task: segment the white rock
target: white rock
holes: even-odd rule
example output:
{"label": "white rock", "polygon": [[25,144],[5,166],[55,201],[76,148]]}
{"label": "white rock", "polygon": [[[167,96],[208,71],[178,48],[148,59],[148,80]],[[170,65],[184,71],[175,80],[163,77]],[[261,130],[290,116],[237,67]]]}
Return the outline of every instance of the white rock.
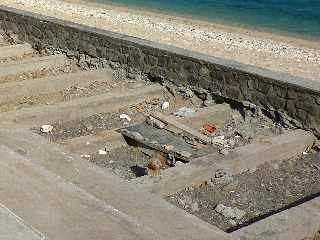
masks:
{"label": "white rock", "polygon": [[164,102],[161,107],[162,110],[168,109],[170,105],[169,102]]}
{"label": "white rock", "polygon": [[98,153],[100,155],[106,155],[108,153],[104,150],[99,150]]}
{"label": "white rock", "polygon": [[237,220],[241,220],[245,215],[247,213],[237,208],[228,207],[222,204],[218,204],[216,208],[215,209],[216,212],[222,215],[227,218]]}
{"label": "white rock", "polygon": [[120,119],[126,119],[129,123],[131,120],[131,118],[126,114],[121,114],[120,117]]}
{"label": "white rock", "polygon": [[40,129],[41,132],[44,133],[51,133],[54,127],[51,125],[42,125]]}

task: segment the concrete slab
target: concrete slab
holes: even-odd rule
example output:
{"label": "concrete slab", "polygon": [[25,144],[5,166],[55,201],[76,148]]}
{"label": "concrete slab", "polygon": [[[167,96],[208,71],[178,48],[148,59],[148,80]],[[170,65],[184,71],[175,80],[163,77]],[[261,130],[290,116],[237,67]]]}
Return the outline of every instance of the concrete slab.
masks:
{"label": "concrete slab", "polygon": [[0,239],[3,240],[44,240],[44,235],[39,232],[30,226],[27,225],[24,221],[11,211],[7,208],[4,205],[0,204]]}
{"label": "concrete slab", "polygon": [[51,55],[53,56],[40,57],[36,57],[28,59],[21,60],[5,63],[0,64],[0,81],[5,81],[9,79],[12,80],[15,76],[19,81],[19,76],[24,74],[25,73],[35,72],[36,71],[46,69],[51,69],[61,67],[66,65],[67,63],[67,59],[65,56],[61,55]]}
{"label": "concrete slab", "polygon": [[38,127],[43,124],[49,124],[58,121],[68,121],[90,116],[97,113],[109,112],[113,112],[123,107],[127,107],[131,105],[139,103],[149,99],[161,97],[163,94],[163,88],[157,84],[138,89],[122,89],[114,90],[109,93],[91,97],[81,98],[69,101],[46,106],[40,106],[32,108],[26,108],[15,112],[1,113],[0,116],[0,122],[13,122],[31,127]]}
{"label": "concrete slab", "polygon": [[0,146],[0,155],[2,156],[0,162],[0,201],[27,222],[43,233],[46,238],[54,240],[82,240],[93,239],[97,240],[110,239],[120,240],[145,239],[163,239],[151,229],[144,226],[132,218],[110,205],[102,201],[95,198],[72,183],[68,183],[62,178],[54,174],[3,146]]}
{"label": "concrete slab", "polygon": [[315,236],[319,237],[320,227],[320,196],[310,201],[304,203],[300,205],[271,216],[267,218],[231,233],[231,235],[239,238],[242,240],[282,240],[286,239],[295,240],[316,240]]}
{"label": "concrete slab", "polygon": [[236,149],[227,156],[223,156],[220,154],[214,154],[192,160],[187,164],[166,170],[158,177],[145,176],[132,180],[132,182],[153,193],[165,196],[173,194],[189,186],[197,186],[212,178],[218,169],[224,169],[234,175],[254,168],[266,162],[278,161],[297,156],[311,146],[315,140],[313,135],[302,130],[296,130],[282,135],[271,138],[267,141],[250,144]]}
{"label": "concrete slab", "polygon": [[64,89],[68,87],[77,85],[78,86],[92,82],[97,81],[112,81],[112,72],[105,70],[96,70],[94,71],[83,71],[75,73],[65,74],[57,76],[43,78],[30,80],[26,81],[12,82],[4,83],[0,85],[0,103],[7,102],[11,101],[15,99],[24,97],[35,96],[41,94],[47,94],[56,92]]}
{"label": "concrete slab", "polygon": [[5,129],[3,124],[0,133],[0,143],[22,154],[33,162],[60,176],[62,178],[80,187],[95,197],[104,201],[126,214],[139,220],[142,225],[152,229],[157,234],[163,237],[163,239],[180,240],[208,240],[217,239],[221,240],[234,239],[217,228],[199,219],[172,205],[158,197],[125,181],[114,175],[106,169],[102,169],[97,166],[70,153],[60,146],[49,142],[41,136],[31,133],[30,131],[8,126]]}
{"label": "concrete slab", "polygon": [[216,105],[203,108],[196,112],[193,116],[189,117],[182,118],[180,117],[176,117],[176,120],[181,123],[188,126],[189,127],[199,130],[205,123],[210,123],[215,124],[218,128],[223,126],[230,117],[231,115],[231,109],[229,105],[225,104],[218,104]]}
{"label": "concrete slab", "polygon": [[12,45],[0,47],[0,59],[12,58],[17,57],[21,57],[23,56],[32,54],[34,51],[31,45],[26,43],[22,44]]}
{"label": "concrete slab", "polygon": [[168,127],[173,127],[187,134],[192,138],[193,138],[197,139],[203,143],[210,143],[210,138],[199,132],[199,131],[192,128],[188,126],[183,124],[174,117],[165,115],[159,112],[155,112],[157,113],[153,113],[152,116],[153,117],[168,125],[170,126]]}

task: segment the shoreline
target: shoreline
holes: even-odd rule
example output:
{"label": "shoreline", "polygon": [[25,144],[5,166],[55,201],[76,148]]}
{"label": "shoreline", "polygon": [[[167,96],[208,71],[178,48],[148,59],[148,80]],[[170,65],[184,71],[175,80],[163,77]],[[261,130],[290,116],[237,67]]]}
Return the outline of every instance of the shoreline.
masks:
{"label": "shoreline", "polygon": [[213,56],[232,60],[249,65],[252,65],[279,72],[283,72],[308,79],[316,80],[320,80],[320,41],[314,41],[276,34],[215,23],[197,19],[189,18],[152,11],[111,4],[105,4],[94,2],[86,2],[82,0],[3,0],[1,4],[6,6],[53,17],[115,32],[131,36],[178,47]]}
{"label": "shoreline", "polygon": [[216,21],[203,18],[195,16],[188,15],[184,15],[176,13],[153,9],[151,9],[135,6],[127,6],[123,4],[119,4],[110,2],[104,3],[97,2],[93,0],[89,0],[89,2],[84,0],[62,0],[65,2],[77,4],[81,4],[98,8],[107,9],[117,10],[154,17],[154,16],[159,17],[171,18],[174,20],[185,22],[186,24],[195,23],[203,27],[208,27],[216,29],[220,29],[225,31],[243,34],[254,35],[257,37],[266,37],[272,40],[277,41],[285,42],[291,44],[293,43],[302,47],[319,48],[320,50],[320,35],[318,38],[314,37],[302,37],[302,35],[297,34],[292,34],[284,32],[278,32],[267,29],[260,29],[252,27],[253,28],[235,24],[237,23],[229,23],[225,21]]}
{"label": "shoreline", "polygon": [[304,44],[300,46],[319,48],[320,42],[320,36],[316,37],[308,36],[301,34],[282,31],[272,31],[272,29],[255,27],[251,25],[239,24],[222,20],[220,21],[217,19],[212,19],[204,17],[189,15],[180,14],[172,11],[168,11],[156,9],[145,8],[136,6],[110,2],[103,3],[97,2],[93,0],[86,1],[82,0],[64,0],[62,1],[73,3],[79,3],[90,6],[101,8],[110,8],[111,6],[118,9],[122,11],[127,11],[145,15],[162,16],[169,18],[171,17],[178,20],[187,22],[195,22],[200,25],[207,26],[212,26],[212,27],[230,31],[242,33],[249,32],[259,35],[264,36],[267,34],[272,39],[277,40],[288,41],[289,44],[295,41]]}

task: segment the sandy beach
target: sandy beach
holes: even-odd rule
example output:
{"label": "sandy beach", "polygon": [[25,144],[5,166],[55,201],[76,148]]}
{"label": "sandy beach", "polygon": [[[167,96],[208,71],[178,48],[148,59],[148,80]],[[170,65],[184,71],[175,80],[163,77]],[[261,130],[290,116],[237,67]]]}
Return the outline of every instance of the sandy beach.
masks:
{"label": "sandy beach", "polygon": [[320,41],[312,41],[278,34],[256,31],[183,17],[175,16],[157,12],[153,12],[140,9],[133,9],[120,6],[89,3],[79,0],[2,0],[1,5],[7,6],[38,13],[95,27],[126,34],[132,36],[179,47],[203,53],[214,56],[233,60],[247,64],[254,65],[276,71],[283,72],[302,77],[315,80],[320,80]]}

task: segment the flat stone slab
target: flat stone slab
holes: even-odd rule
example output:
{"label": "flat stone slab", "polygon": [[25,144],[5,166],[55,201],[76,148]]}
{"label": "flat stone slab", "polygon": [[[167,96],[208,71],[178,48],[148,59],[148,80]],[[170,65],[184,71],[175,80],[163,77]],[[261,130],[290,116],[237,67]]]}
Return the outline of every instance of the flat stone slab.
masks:
{"label": "flat stone slab", "polygon": [[317,240],[316,235],[319,237],[320,227],[320,197],[317,198],[269,217],[267,218],[231,233],[231,235],[241,239],[242,240],[282,240],[286,239],[295,240]]}
{"label": "flat stone slab", "polygon": [[0,239],[5,240],[44,240],[44,236],[41,233],[29,226],[20,218],[11,211],[1,204],[0,205]]}

